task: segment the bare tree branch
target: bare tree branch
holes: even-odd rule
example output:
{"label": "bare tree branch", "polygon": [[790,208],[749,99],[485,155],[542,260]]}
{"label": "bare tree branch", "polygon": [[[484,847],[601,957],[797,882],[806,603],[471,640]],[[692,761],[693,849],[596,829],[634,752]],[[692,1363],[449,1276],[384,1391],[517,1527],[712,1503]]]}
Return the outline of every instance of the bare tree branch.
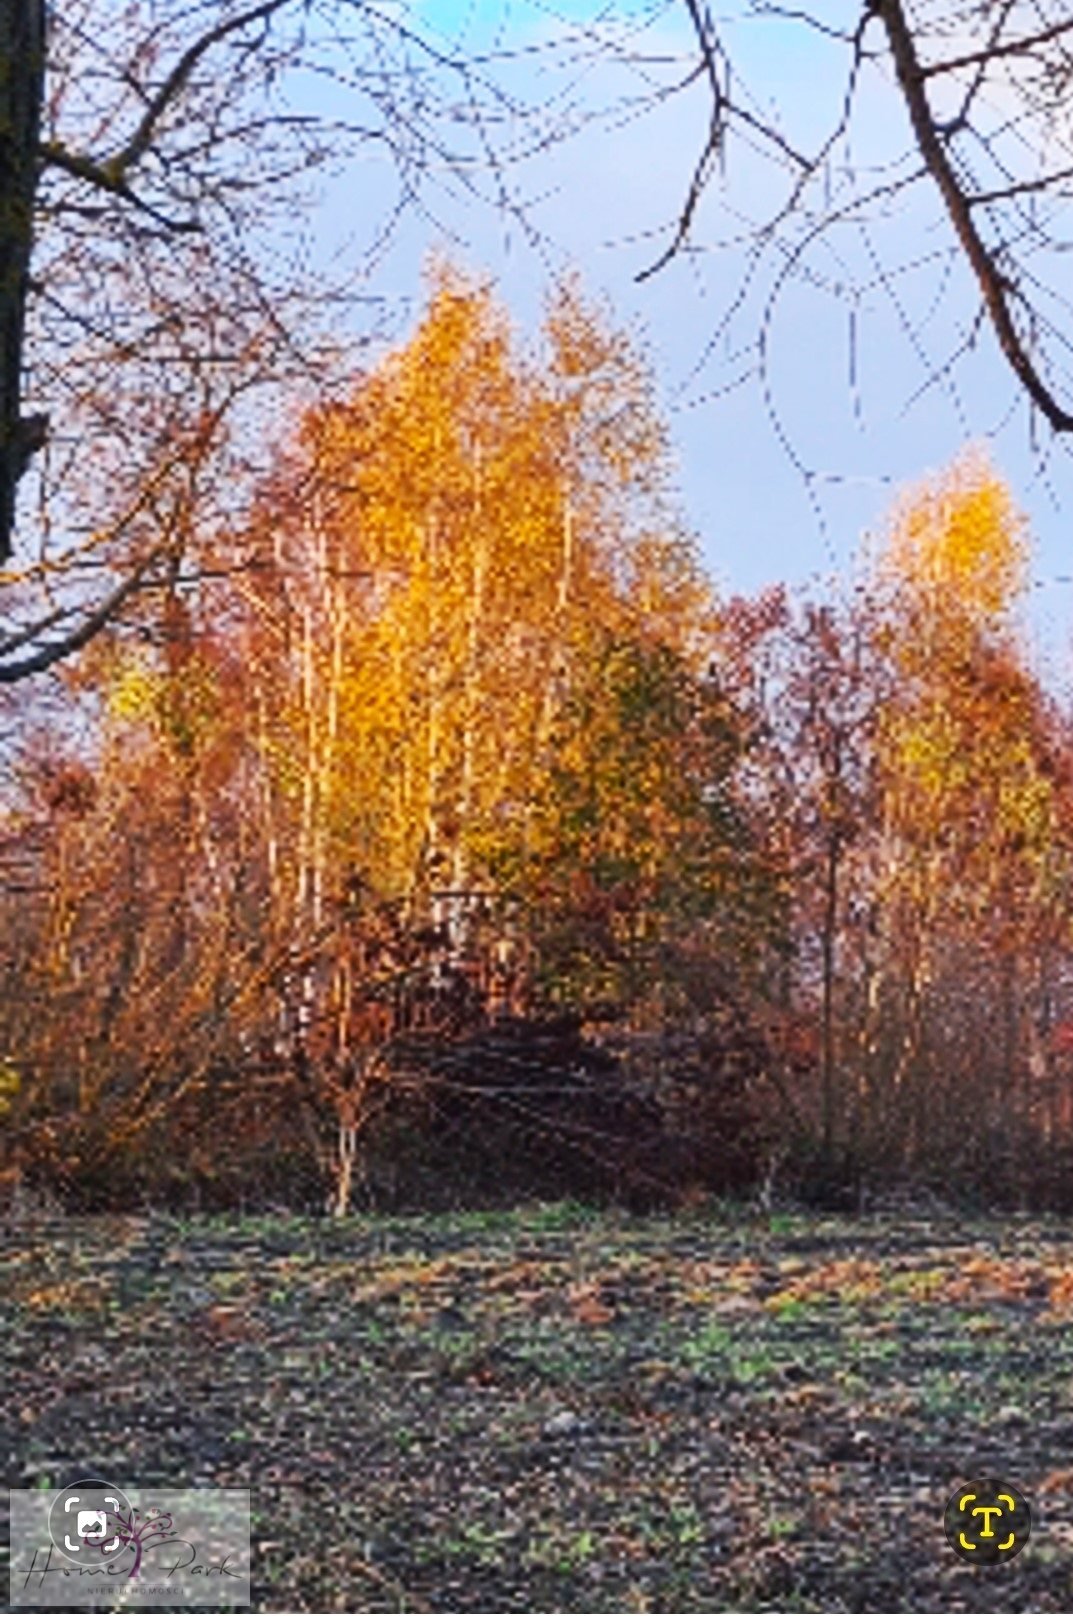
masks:
{"label": "bare tree branch", "polygon": [[196,39],[180,57],[150,101],[143,119],[126,145],[102,165],[104,172],[122,179],[145,155],[149,149],[161,118],[183,92],[197,64],[214,46],[257,21],[267,21],[292,0],[264,0],[260,4],[223,21]]}
{"label": "bare tree branch", "polygon": [[125,176],[125,171],[109,162],[99,163],[81,154],[69,151],[58,142],[46,142],[40,146],[40,158],[44,165],[58,168],[97,189],[129,202],[135,207],[144,211],[171,233],[196,232],[200,227],[196,220],[170,218],[139,196],[131,186]]}
{"label": "bare tree branch", "polygon": [[[930,78],[972,66],[981,66],[986,68],[994,59],[1027,54],[1041,45],[1048,43],[1073,30],[1073,20],[1068,20],[1051,26],[1033,35],[1023,37],[1003,44],[992,42],[982,50],[973,52],[927,65],[917,63],[915,72],[917,83],[923,82]],[[882,14],[885,10],[884,0],[879,0],[876,9]]]}
{"label": "bare tree branch", "polygon": [[1022,195],[1042,192],[1049,190],[1061,182],[1073,178],[1073,165],[1064,169],[1052,172],[1032,181],[1013,182],[1007,187],[985,192],[977,192],[966,198],[968,206],[973,207],[990,205]]}
{"label": "bare tree branch", "polygon": [[702,15],[696,0],[685,0],[699,45],[703,67],[711,90],[712,102],[706,141],[696,164],[672,241],[656,261],[634,278],[640,283],[654,275],[676,256],[687,237],[712,166],[723,149],[726,113],[725,92],[720,81],[717,57],[719,47],[710,15]]}
{"label": "bare tree branch", "polygon": [[[17,491],[31,463],[35,509],[25,495],[18,513],[37,525],[37,563],[4,583],[7,637],[0,632],[0,683],[14,683],[76,651],[131,598],[121,581],[99,608],[82,591],[85,548],[106,534],[98,561],[113,572],[154,547],[154,524],[178,497],[203,528],[236,511],[257,483],[258,437],[253,399],[284,385],[322,387],[360,338],[349,317],[385,301],[368,297],[357,266],[329,270],[311,261],[300,223],[313,198],[309,180],[377,142],[394,164],[399,197],[370,228],[369,259],[382,252],[404,208],[420,204],[425,186],[461,186],[474,195],[490,180],[500,209],[520,217],[502,165],[557,138],[490,75],[491,65],[516,53],[451,54],[400,9],[344,0],[138,0],[118,9],[103,0],[47,8],[46,0],[0,0],[0,190],[9,201],[0,220],[0,568],[13,551]],[[318,80],[359,109],[352,115],[322,109]],[[211,471],[200,446],[204,422],[212,422]],[[515,145],[504,155],[493,136],[497,118]],[[139,531],[119,540],[129,510],[139,511]],[[22,416],[22,401],[31,397],[49,409]],[[184,445],[193,457],[187,466],[173,452]],[[40,590],[31,612],[22,589]]]}
{"label": "bare tree branch", "polygon": [[[48,670],[85,646],[114,619],[124,604],[143,583],[152,568],[171,548],[171,540],[146,555],[98,606],[64,637],[50,642],[21,660],[0,662],[0,685],[13,684]],[[57,619],[55,613],[41,623],[13,638],[4,649],[39,633]]]}
{"label": "bare tree branch", "polygon": [[[980,287],[988,315],[1004,355],[1024,389],[1056,432],[1073,431],[1073,415],[1061,405],[1039,372],[1013,321],[1008,299],[1013,288],[980,235],[972,218],[972,201],[958,179],[928,103],[924,87],[924,76],[901,0],[876,0],[876,10],[885,25],[896,73],[920,153],[941,194],[958,239]],[[1073,22],[1050,32],[1054,34],[1073,27]]]}

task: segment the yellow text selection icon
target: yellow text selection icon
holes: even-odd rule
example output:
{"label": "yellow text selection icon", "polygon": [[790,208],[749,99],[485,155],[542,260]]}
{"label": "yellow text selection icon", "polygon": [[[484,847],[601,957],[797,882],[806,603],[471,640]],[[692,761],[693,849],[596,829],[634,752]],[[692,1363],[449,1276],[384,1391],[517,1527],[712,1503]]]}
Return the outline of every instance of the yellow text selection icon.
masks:
{"label": "yellow text selection icon", "polygon": [[964,1484],[949,1498],[944,1515],[944,1527],[947,1539],[954,1551],[967,1562],[992,1565],[1013,1559],[1028,1541],[1031,1530],[1031,1509],[1025,1496],[1011,1483],[991,1478]]}

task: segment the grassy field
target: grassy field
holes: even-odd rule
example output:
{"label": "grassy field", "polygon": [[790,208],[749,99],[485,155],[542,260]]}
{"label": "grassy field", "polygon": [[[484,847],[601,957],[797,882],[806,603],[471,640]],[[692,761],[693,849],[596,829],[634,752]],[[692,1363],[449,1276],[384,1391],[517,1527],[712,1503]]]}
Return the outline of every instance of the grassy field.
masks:
{"label": "grassy field", "polygon": [[[227,1485],[253,1488],[255,1608],[266,1610],[1073,1610],[1073,1228],[1019,1217],[992,1221],[732,1217],[632,1218],[553,1204],[508,1213],[347,1221],[110,1219],[43,1222],[4,1234],[2,1437],[6,1486],[59,1486],[94,1471],[131,1485]],[[991,1570],[963,1565],[944,1541],[942,1509],[959,1482],[992,1473],[1016,1483],[1034,1505],[1033,1539],[1011,1564]]]}

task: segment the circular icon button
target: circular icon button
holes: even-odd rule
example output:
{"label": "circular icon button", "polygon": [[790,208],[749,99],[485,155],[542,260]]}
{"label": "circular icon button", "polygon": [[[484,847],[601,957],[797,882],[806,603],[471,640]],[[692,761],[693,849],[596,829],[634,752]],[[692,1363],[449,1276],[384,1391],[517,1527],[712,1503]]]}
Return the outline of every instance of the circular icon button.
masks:
{"label": "circular icon button", "polygon": [[944,1517],[945,1533],[952,1548],[964,1561],[982,1565],[991,1565],[1012,1560],[1028,1541],[1031,1530],[1031,1509],[1024,1495],[1010,1483],[992,1478],[965,1483],[953,1494],[947,1504]]}
{"label": "circular icon button", "polygon": [[99,1565],[110,1560],[129,1544],[127,1531],[133,1519],[131,1502],[117,1485],[98,1477],[92,1477],[70,1484],[58,1494],[49,1511],[49,1533],[53,1546],[71,1562]]}

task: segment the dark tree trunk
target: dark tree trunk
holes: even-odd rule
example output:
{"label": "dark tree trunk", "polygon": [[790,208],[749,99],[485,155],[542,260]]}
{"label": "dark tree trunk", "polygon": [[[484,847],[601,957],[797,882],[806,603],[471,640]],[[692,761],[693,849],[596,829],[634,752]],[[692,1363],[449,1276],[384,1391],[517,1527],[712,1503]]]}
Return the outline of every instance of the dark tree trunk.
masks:
{"label": "dark tree trunk", "polygon": [[17,485],[30,458],[43,439],[43,418],[21,419],[21,394],[24,338],[35,197],[39,175],[39,143],[45,67],[45,0],[0,0],[0,563],[11,555]]}
{"label": "dark tree trunk", "polygon": [[831,1157],[834,1136],[835,1097],[834,1090],[834,998],[841,842],[838,830],[829,832],[826,860],[822,944],[822,1026],[821,1081],[822,1135],[824,1156]]}

